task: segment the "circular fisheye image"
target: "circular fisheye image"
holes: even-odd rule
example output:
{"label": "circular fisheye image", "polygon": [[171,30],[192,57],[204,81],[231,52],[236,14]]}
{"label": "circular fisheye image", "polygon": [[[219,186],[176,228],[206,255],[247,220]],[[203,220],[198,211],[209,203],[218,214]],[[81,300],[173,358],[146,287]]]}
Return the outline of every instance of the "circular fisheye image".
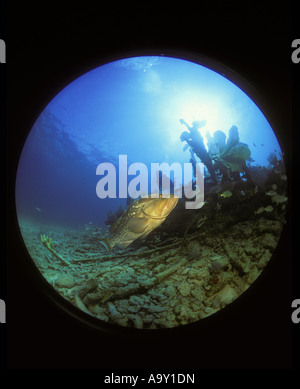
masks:
{"label": "circular fisheye image", "polygon": [[16,179],[16,207],[20,231],[29,254],[41,274],[57,293],[80,310],[103,322],[117,326],[144,329],[174,328],[204,319],[229,305],[249,288],[265,268],[276,248],[286,219],[287,195],[287,178],[281,149],[274,132],[265,116],[247,94],[230,80],[208,67],[183,59],[161,56],[143,56],[122,59],[99,66],[73,81],[53,98],[37,119],[28,136],[20,157]]}

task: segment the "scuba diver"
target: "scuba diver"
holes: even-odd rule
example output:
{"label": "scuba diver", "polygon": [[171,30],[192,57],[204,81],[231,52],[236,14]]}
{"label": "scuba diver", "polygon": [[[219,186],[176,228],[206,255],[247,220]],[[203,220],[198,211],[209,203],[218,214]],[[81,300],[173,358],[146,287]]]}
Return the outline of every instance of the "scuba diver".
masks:
{"label": "scuba diver", "polygon": [[180,136],[181,142],[185,141],[189,145],[191,149],[197,156],[206,167],[214,183],[218,183],[217,182],[215,171],[212,162],[212,160],[207,151],[204,145],[203,138],[198,130],[205,125],[206,121],[205,120],[201,121],[193,121],[192,127],[187,124],[183,119],[179,119],[180,123],[185,125],[189,131],[184,131]]}

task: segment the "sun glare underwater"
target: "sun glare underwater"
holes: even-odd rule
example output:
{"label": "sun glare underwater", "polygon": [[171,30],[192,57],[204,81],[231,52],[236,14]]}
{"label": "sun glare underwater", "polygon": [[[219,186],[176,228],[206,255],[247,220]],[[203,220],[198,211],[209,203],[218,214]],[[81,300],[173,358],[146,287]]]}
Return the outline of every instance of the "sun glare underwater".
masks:
{"label": "sun glare underwater", "polygon": [[[16,210],[21,234],[33,262],[53,290],[78,309],[97,319],[99,323],[142,329],[172,328],[195,322],[213,314],[233,302],[256,280],[268,263],[277,246],[286,219],[287,197],[287,178],[281,148],[266,117],[246,93],[224,76],[200,64],[183,59],[161,56],[142,56],[123,59],[102,65],[76,79],[57,94],[38,117],[27,138],[19,162],[16,180]],[[175,174],[171,166],[179,166],[180,176],[186,163],[190,168],[190,184],[196,194],[198,186],[196,170],[201,165],[204,200],[199,208],[187,209],[185,191],[179,199],[172,191],[166,199],[162,194],[162,179],[167,176],[171,187],[175,188]],[[164,164],[156,178],[157,197],[151,197],[151,164]],[[145,181],[141,182],[141,165],[145,166]],[[112,167],[111,173],[105,169],[100,173],[99,165]],[[106,196],[110,185],[115,196]],[[130,186],[135,188],[135,196],[129,195]],[[98,191],[100,185],[104,194],[102,199]],[[149,192],[142,196],[141,186]]]}

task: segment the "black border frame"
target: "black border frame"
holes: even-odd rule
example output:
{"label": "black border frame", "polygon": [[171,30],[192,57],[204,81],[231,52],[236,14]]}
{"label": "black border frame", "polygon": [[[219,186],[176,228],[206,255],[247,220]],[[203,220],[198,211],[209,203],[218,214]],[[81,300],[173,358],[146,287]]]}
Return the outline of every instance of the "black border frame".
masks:
{"label": "black border frame", "polygon": [[[124,13],[124,21],[121,10],[114,10],[115,14],[103,12],[98,15],[102,22],[108,14],[108,19],[103,28],[88,29],[88,19],[77,28],[67,21],[73,13],[69,6],[51,7],[47,16],[28,4],[16,12],[10,8],[10,33],[7,41],[8,81],[8,118],[7,143],[8,147],[7,182],[7,238],[8,247],[7,272],[8,368],[83,368],[158,367],[216,369],[225,368],[288,368],[291,364],[289,340],[291,331],[290,314],[290,276],[289,269],[282,269],[281,263],[291,257],[291,232],[289,228],[278,253],[278,261],[272,259],[272,272],[265,269],[265,280],[270,290],[263,289],[258,281],[256,294],[248,299],[248,310],[242,309],[242,315],[232,315],[232,325],[223,326],[219,332],[209,325],[201,331],[192,327],[188,333],[144,339],[105,334],[101,337],[98,332],[71,318],[39,292],[39,287],[24,264],[23,250],[16,238],[16,226],[11,218],[13,207],[11,200],[13,175],[21,148],[36,116],[32,114],[32,106],[39,114],[52,95],[77,76],[90,69],[90,65],[130,52],[145,51],[150,54],[163,50],[192,52],[213,58],[248,80],[260,92],[265,108],[254,98],[268,119],[269,111],[277,124],[271,126],[278,129],[277,137],[282,148],[286,153],[286,167],[291,170],[291,129],[288,123],[290,110],[288,78],[285,72],[290,71],[291,35],[282,32],[289,22],[284,21],[281,27],[276,24],[277,13],[287,15],[290,4],[283,5],[276,11],[274,7],[260,2],[256,9],[236,7],[230,0],[228,10],[226,1],[214,10],[215,3],[203,2],[202,12],[209,21],[201,20],[200,27],[191,26],[199,15],[192,16],[193,10],[180,7],[177,20],[147,19],[130,27],[128,32],[122,29],[131,22],[130,10]],[[55,343],[58,342],[74,352],[67,361],[62,355],[55,355]],[[110,45],[109,39],[116,30],[109,28],[117,24],[115,19],[121,22],[119,40]],[[237,31],[230,23],[241,16],[247,19],[245,30],[239,22]],[[192,345],[199,345],[197,360],[186,351]],[[241,342],[245,342],[248,353],[240,356],[236,354],[242,350]],[[185,33],[179,33],[175,24],[181,18],[183,22],[178,29],[185,29]],[[98,355],[96,348],[102,348],[106,353],[105,357]],[[80,333],[83,339],[78,339],[76,347],[72,340]],[[42,345],[45,334],[49,334],[46,347]],[[142,29],[135,29],[145,23],[146,27]],[[284,99],[277,97],[281,93],[286,95]],[[153,34],[153,25],[159,29]],[[285,280],[278,291],[281,279]],[[151,10],[152,18],[157,11]],[[12,267],[11,258],[16,261]],[[280,350],[283,356],[278,359]],[[259,22],[254,18],[259,15]]]}

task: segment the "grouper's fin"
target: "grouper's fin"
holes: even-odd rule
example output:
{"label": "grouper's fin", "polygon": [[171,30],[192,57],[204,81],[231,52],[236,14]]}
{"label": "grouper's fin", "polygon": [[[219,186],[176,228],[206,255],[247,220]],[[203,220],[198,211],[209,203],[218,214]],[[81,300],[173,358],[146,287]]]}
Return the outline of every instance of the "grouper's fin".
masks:
{"label": "grouper's fin", "polygon": [[98,242],[106,249],[108,253],[110,253],[113,247],[113,245],[111,243],[110,239],[106,238],[103,239]]}

